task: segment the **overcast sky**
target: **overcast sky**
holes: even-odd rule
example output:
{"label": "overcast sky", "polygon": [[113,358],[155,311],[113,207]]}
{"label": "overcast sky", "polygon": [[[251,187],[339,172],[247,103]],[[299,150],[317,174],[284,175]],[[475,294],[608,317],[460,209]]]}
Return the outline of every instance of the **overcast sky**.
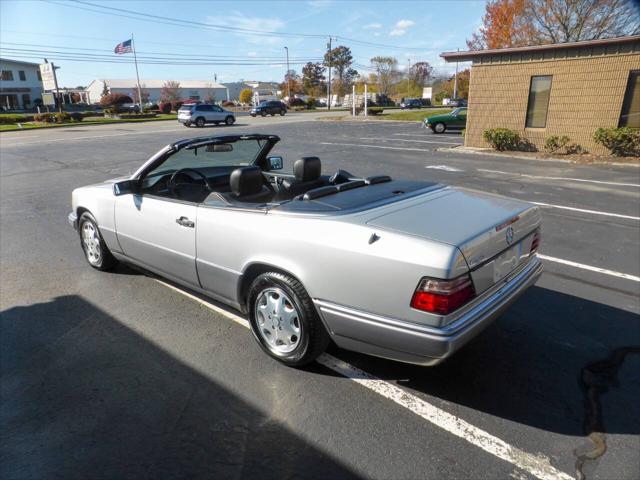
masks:
{"label": "overcast sky", "polygon": [[[220,2],[198,1],[108,1],[87,0],[79,4],[69,0],[0,0],[0,44],[2,57],[39,62],[47,49],[47,58],[61,67],[58,72],[60,84],[69,87],[84,85],[97,78],[135,78],[135,70],[132,64],[64,60],[59,52],[105,55],[120,59],[132,56],[112,54],[114,46],[134,34],[137,52],[142,56],[188,55],[200,61],[199,55],[208,56],[207,62],[236,62],[244,65],[164,65],[140,63],[140,79],[213,79],[215,73],[219,82],[255,79],[281,81],[285,72],[285,45],[289,48],[291,68],[300,72],[302,62],[319,60],[324,53],[329,36],[337,37],[337,44],[349,46],[354,54],[357,70],[365,73],[372,55],[395,55],[403,69],[410,62],[427,60],[440,72],[451,72],[454,67],[441,61],[439,53],[465,47],[465,39],[480,26],[485,1],[351,1],[246,1]],[[145,17],[139,17],[117,9],[145,13]],[[175,24],[175,19],[196,22],[200,24]],[[245,30],[276,33],[260,35]],[[246,31],[226,30],[228,26]],[[376,43],[378,47],[355,42]],[[173,19],[169,21],[148,15]]]}

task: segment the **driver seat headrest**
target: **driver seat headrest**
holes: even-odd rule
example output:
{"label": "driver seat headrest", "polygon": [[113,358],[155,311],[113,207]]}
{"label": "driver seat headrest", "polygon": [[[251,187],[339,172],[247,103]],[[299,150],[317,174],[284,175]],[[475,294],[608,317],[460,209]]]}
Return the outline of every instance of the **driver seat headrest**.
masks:
{"label": "driver seat headrest", "polygon": [[317,157],[304,157],[295,161],[293,167],[293,172],[297,182],[306,182],[318,180],[321,175],[321,160]]}
{"label": "driver seat headrest", "polygon": [[264,178],[261,169],[256,166],[250,166],[234,169],[230,175],[230,187],[232,195],[237,197],[241,197],[250,195],[254,195],[262,191],[264,183]]}

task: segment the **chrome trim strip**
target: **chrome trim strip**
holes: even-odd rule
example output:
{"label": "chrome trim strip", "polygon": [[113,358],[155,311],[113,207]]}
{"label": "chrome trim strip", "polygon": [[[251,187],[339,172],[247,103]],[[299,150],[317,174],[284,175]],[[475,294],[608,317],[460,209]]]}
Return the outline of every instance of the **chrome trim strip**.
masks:
{"label": "chrome trim strip", "polygon": [[536,255],[531,261],[527,263],[526,267],[486,292],[472,307],[456,320],[441,328],[418,324],[394,318],[386,317],[354,309],[319,299],[313,299],[320,311],[337,314],[353,320],[367,323],[415,334],[425,334],[446,337],[452,336],[474,324],[502,306],[522,290],[530,285],[532,279],[536,280],[542,272],[542,263]]}

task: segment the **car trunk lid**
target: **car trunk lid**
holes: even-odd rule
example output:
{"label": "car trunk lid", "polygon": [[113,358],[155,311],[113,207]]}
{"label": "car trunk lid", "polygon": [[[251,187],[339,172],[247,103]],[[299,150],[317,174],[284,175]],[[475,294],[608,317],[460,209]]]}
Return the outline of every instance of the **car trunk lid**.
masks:
{"label": "car trunk lid", "polygon": [[485,290],[506,277],[528,259],[534,232],[540,225],[540,217],[538,208],[528,203],[496,195],[458,188],[449,187],[436,195],[431,195],[403,205],[398,204],[379,215],[366,221],[368,225],[426,238],[458,247],[467,261],[477,293]]}

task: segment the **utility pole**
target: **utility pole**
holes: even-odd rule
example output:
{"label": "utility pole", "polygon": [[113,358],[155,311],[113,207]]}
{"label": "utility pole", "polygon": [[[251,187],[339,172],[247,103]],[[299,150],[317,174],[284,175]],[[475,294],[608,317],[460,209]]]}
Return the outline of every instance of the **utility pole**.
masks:
{"label": "utility pole", "polygon": [[407,98],[409,95],[409,90],[410,74],[411,62],[409,57],[408,61],[407,78]]}
{"label": "utility pole", "polygon": [[[456,99],[457,99],[457,84],[458,66],[458,61],[456,61],[456,67],[454,79],[454,87],[453,98]],[[459,51],[459,47],[457,50]]]}
{"label": "utility pole", "polygon": [[[55,63],[51,62],[51,69],[53,76],[54,84],[56,93],[56,97],[58,101],[58,110],[61,115],[63,113],[62,104],[62,97],[60,94],[59,88],[57,80],[56,69],[57,67],[53,64]],[[45,57],[45,63],[48,63],[47,59]]]}
{"label": "utility pole", "polygon": [[332,39],[330,36],[329,41],[327,46],[328,48],[328,73],[327,96],[327,107],[329,111],[331,107],[331,67],[332,69],[331,62],[331,45]]}
{"label": "utility pole", "polygon": [[289,51],[287,46],[283,47],[286,51],[286,55],[287,71],[286,76],[287,84],[287,88],[288,102],[291,103],[290,81],[289,58]]}

